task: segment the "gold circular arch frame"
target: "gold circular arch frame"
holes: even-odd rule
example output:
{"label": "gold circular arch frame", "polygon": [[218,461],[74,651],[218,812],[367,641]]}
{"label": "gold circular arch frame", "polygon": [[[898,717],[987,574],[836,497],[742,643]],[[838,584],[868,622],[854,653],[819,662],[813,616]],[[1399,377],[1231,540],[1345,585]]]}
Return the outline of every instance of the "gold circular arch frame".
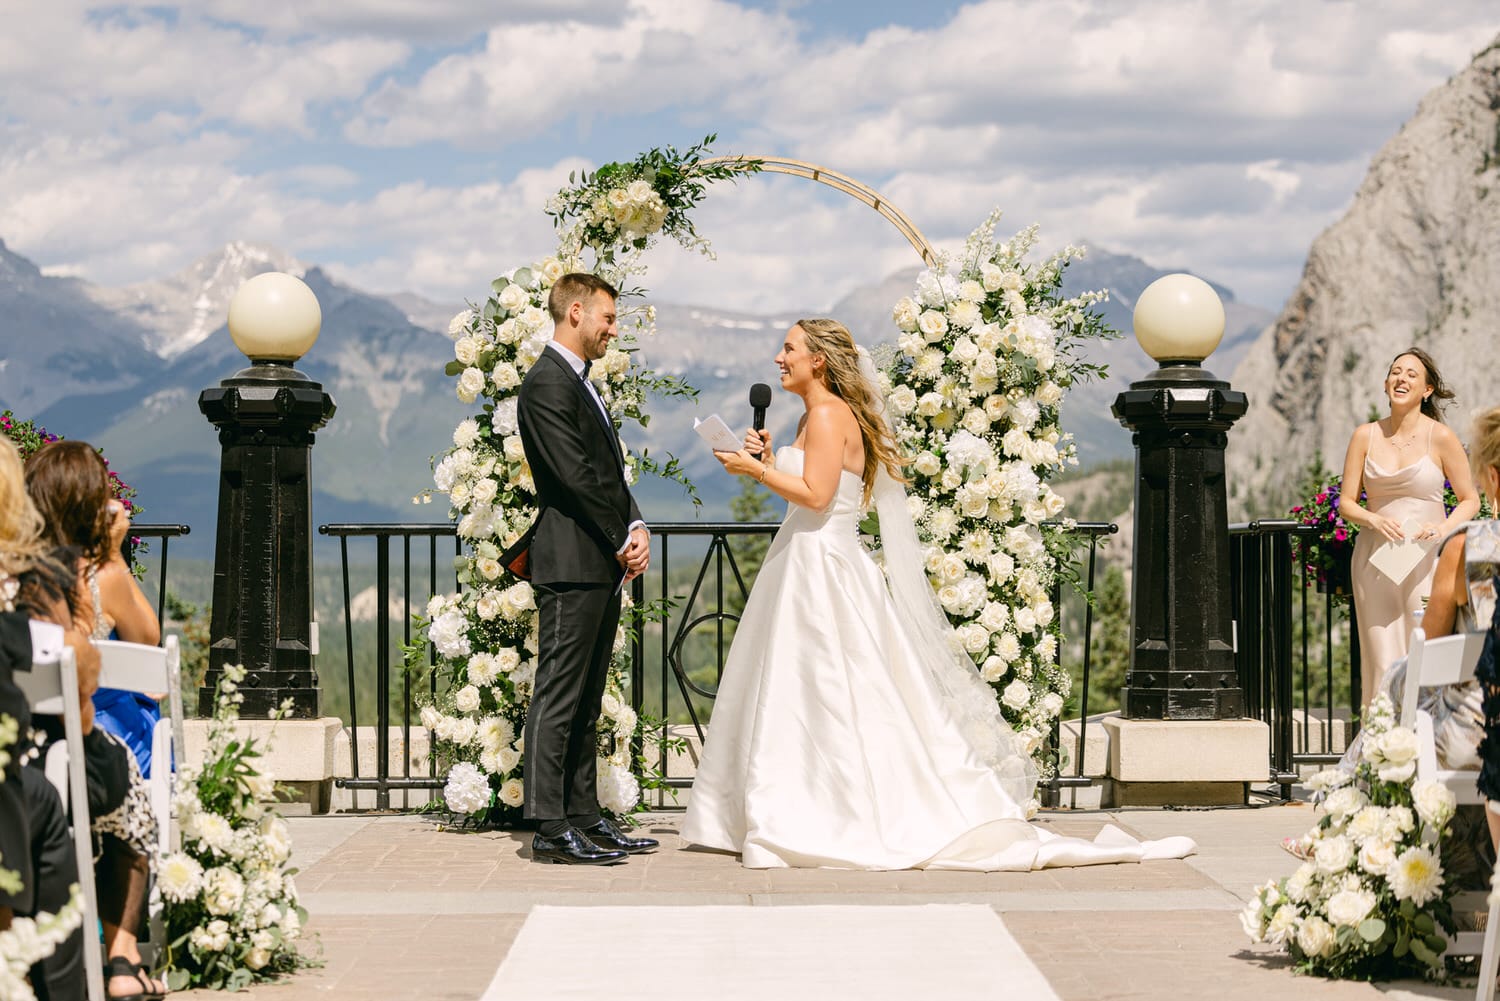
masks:
{"label": "gold circular arch frame", "polygon": [[700,161],[701,165],[715,164],[757,166],[761,171],[786,174],[807,178],[848,194],[874,209],[895,226],[921,256],[928,266],[935,266],[937,262],[936,253],[925,237],[907,216],[872,188],[839,172],[808,162],[786,158],[735,155],[708,158]]}

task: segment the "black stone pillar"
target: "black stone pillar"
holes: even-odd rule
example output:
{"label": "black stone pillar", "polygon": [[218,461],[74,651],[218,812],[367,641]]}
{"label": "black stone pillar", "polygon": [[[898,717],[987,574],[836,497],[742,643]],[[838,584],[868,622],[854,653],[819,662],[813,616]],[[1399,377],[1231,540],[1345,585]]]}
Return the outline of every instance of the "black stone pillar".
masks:
{"label": "black stone pillar", "polygon": [[1124,716],[1133,719],[1210,720],[1242,718],[1244,704],[1234,665],[1229,575],[1229,550],[1224,457],[1228,430],[1247,410],[1247,398],[1194,363],[1166,363],[1118,395],[1111,411],[1132,434],[1136,452],[1132,602],[1132,655],[1125,688]]}
{"label": "black stone pillar", "polygon": [[310,463],[314,434],[335,412],[334,400],[317,384],[286,362],[254,361],[251,366],[200,394],[199,409],[218,430],[222,453],[210,634],[211,642],[209,672],[199,693],[199,714],[212,715],[215,686],[225,665],[242,664],[246,670],[241,715],[246,718],[269,718],[287,696],[295,700],[291,718],[316,719],[320,714],[318,686],[310,649],[313,604]]}

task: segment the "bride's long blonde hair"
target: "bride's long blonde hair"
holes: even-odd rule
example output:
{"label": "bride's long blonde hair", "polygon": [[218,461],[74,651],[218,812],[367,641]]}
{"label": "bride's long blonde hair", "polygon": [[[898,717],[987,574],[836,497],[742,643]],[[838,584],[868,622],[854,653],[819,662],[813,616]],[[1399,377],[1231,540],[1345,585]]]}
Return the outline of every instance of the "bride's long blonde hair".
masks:
{"label": "bride's long blonde hair", "polygon": [[864,498],[868,501],[879,469],[883,465],[895,481],[905,483],[904,462],[884,417],[878,387],[871,385],[862,372],[858,349],[848,329],[836,320],[824,318],[800,319],[795,325],[802,330],[809,353],[824,357],[823,378],[825,386],[851,408],[860,428],[865,457],[862,477]]}

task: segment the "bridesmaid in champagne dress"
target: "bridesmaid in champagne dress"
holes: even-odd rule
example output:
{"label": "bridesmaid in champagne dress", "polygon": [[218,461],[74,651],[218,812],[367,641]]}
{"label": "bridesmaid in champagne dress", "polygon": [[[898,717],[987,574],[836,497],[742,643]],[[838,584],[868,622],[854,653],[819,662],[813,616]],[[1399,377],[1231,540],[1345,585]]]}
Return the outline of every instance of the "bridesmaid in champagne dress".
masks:
{"label": "bridesmaid in champagne dress", "polygon": [[[1406,526],[1417,525],[1412,538],[1431,545],[1474,516],[1479,506],[1465,453],[1457,435],[1443,423],[1438,403],[1453,398],[1429,355],[1413,347],[1393,359],[1384,384],[1392,415],[1359,427],[1351,438],[1344,466],[1339,512],[1346,521],[1359,527],[1352,560],[1352,581],[1361,652],[1362,711],[1379,688],[1382,677],[1392,664],[1406,655],[1408,641],[1431,587],[1437,551],[1433,550],[1400,582],[1393,581],[1371,565],[1371,557],[1384,543],[1406,539]],[[1444,479],[1451,484],[1459,502],[1451,513],[1444,512]],[[1359,504],[1361,493],[1366,493],[1366,506]]]}

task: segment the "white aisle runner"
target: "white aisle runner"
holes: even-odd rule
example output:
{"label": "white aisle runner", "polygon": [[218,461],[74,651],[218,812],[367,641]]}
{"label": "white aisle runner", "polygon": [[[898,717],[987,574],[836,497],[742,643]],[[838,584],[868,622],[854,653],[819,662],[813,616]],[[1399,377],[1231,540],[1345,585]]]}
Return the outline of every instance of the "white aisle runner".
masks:
{"label": "white aisle runner", "polygon": [[979,905],[845,906],[745,906],[535,907],[480,1001],[536,1001],[578,998],[630,1001],[675,997],[729,1001],[798,1001],[962,999],[1047,1001],[1058,997],[991,908]]}

